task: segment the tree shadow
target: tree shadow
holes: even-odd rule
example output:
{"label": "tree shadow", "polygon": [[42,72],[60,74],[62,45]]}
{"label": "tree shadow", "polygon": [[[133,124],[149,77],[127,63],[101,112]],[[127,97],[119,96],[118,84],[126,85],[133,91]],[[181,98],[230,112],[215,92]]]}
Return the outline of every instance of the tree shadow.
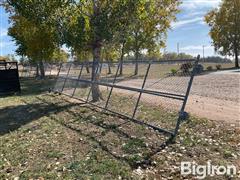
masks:
{"label": "tree shadow", "polygon": [[[41,96],[37,96],[32,103],[22,100],[24,104],[16,106],[10,106],[0,109],[0,136],[10,133],[31,122],[36,121],[42,117],[46,116],[65,127],[76,132],[80,135],[85,137],[90,141],[98,145],[98,148],[117,160],[128,163],[131,168],[146,167],[154,165],[152,160],[152,156],[164,149],[167,145],[171,143],[171,138],[162,135],[162,136],[148,128],[143,128],[143,126],[134,124],[130,120],[121,118],[110,114],[105,114],[96,109],[91,107],[86,104],[69,102],[63,100],[51,102],[49,97],[60,99],[53,95],[47,94]],[[61,113],[66,113],[67,117],[65,120],[61,120]],[[87,109],[89,110],[89,114],[85,114],[82,110]],[[69,119],[74,119],[74,121],[69,121]]]}
{"label": "tree shadow", "polygon": [[[81,103],[73,108],[78,108],[74,110],[72,108],[64,109],[68,114],[70,119],[77,118],[73,121],[63,120],[59,120],[58,116],[48,116],[56,122],[69,129],[76,132],[80,135],[86,137],[88,140],[97,144],[99,148],[116,159],[128,163],[131,168],[135,169],[140,166],[144,168],[150,166],[154,166],[153,162],[152,157],[164,149],[173,142],[172,138],[167,136],[161,135],[159,133],[142,126],[143,125],[137,125],[133,123],[128,119],[124,119],[112,114],[104,113],[86,104]],[[39,101],[54,108],[58,109],[59,103],[55,103],[47,101],[43,98],[38,98]],[[84,115],[79,109],[89,109],[91,115]],[[95,118],[90,118],[93,116]],[[103,118],[98,117],[102,116]]]}
{"label": "tree shadow", "polygon": [[40,102],[37,102],[33,104],[27,104],[15,106],[9,106],[2,109],[0,109],[0,135],[3,135],[16,130],[20,128],[20,127],[38,119],[44,116],[47,116],[53,113],[56,113],[64,110],[73,106],[75,106],[75,104],[71,104],[63,105],[59,104],[58,106],[53,107],[44,103]]}
{"label": "tree shadow", "polygon": [[44,79],[38,79],[34,77],[22,77],[20,78],[20,82],[21,92],[13,93],[8,93],[0,94],[0,98],[3,98],[8,97],[14,95],[23,96],[38,95],[47,92],[54,87],[54,86],[56,82],[57,77],[55,76],[46,76],[46,78]]}
{"label": "tree shadow", "polygon": [[[20,80],[21,87],[21,91],[20,95],[23,96],[36,95],[44,93],[49,91],[55,85],[56,81],[56,77],[54,76],[47,76],[45,79],[41,80],[42,79],[38,79],[31,77],[21,77]],[[34,87],[33,85],[34,83]]]}

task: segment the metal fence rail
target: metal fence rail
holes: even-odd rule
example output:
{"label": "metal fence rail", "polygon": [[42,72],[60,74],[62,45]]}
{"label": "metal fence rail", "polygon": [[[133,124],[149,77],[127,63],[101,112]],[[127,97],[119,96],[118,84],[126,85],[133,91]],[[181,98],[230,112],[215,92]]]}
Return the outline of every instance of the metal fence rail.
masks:
{"label": "metal fence rail", "polygon": [[[137,63],[132,61],[117,63],[99,63],[95,72],[99,77],[95,80],[92,79],[92,63],[63,63],[59,69],[57,80],[55,86],[52,91],[80,100],[86,103],[112,113],[128,119],[135,123],[144,125],[171,137],[175,137],[179,129],[180,124],[186,117],[185,107],[188,99],[199,58],[195,59],[189,60],[184,60],[150,61],[142,61]],[[101,93],[101,100],[97,102],[92,102],[92,94],[93,86],[97,85]],[[159,109],[159,119],[153,119],[149,116],[145,116],[142,114],[148,114],[148,110],[154,107]],[[176,112],[178,112],[177,116],[170,119],[165,118],[165,112],[169,114]],[[136,74],[136,66],[138,70]],[[159,127],[159,125],[165,127]]]}

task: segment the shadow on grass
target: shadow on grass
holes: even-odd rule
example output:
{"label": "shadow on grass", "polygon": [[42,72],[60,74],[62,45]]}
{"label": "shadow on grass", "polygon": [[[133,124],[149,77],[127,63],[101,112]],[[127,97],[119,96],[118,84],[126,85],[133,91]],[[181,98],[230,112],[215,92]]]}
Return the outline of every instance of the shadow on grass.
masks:
{"label": "shadow on grass", "polygon": [[[93,142],[98,145],[99,148],[104,151],[109,155],[120,161],[126,162],[133,169],[140,167],[155,166],[154,162],[152,161],[152,157],[164,149],[173,142],[172,138],[162,135],[162,137],[158,136],[154,138],[153,132],[147,128],[140,132],[141,136],[136,136],[135,131],[139,131],[139,126],[138,126],[127,119],[121,119],[117,116],[112,114],[108,114],[104,111],[105,115],[104,117],[103,113],[94,108],[82,103],[78,103],[78,105],[72,107],[78,107],[77,111],[70,108],[64,110],[68,113],[69,119],[76,118],[76,120],[72,121],[65,121],[60,120],[59,116],[50,116],[54,121],[71,130],[77,132],[81,136],[86,137],[89,141]],[[50,102],[42,98],[37,99],[54,108],[58,109],[59,104]],[[148,134],[153,140],[143,139],[141,138],[147,134],[145,131],[149,131]],[[84,112],[79,109],[88,109],[91,115],[84,116]],[[115,117],[116,121],[115,122],[111,117],[109,121],[108,116]],[[95,118],[91,118],[92,114],[101,119]],[[120,140],[124,144],[121,148]],[[115,144],[116,138],[119,142]],[[104,118],[100,118],[101,114]],[[96,132],[97,128],[100,132]],[[112,134],[109,136],[106,134]],[[150,144],[147,147],[146,144]],[[129,132],[129,127],[131,129]]]}
{"label": "shadow on grass", "polygon": [[[94,113],[96,117],[104,115],[97,110],[93,109],[84,103],[73,103],[64,101],[58,102],[48,100],[48,96],[55,98],[53,95],[42,95],[44,96],[34,97],[32,103],[22,100],[25,104],[16,106],[10,106],[0,109],[0,135],[4,135],[8,133],[16,130],[25,125],[42,117],[46,116],[65,127],[76,132],[81,136],[85,137],[91,142],[98,145],[97,147],[112,157],[119,161],[128,163],[131,168],[145,167],[154,165],[151,159],[157,153],[164,149],[171,141],[171,139],[164,137],[158,139],[159,135],[154,137],[154,133],[148,129],[144,129],[140,126],[133,124],[127,119],[121,119],[115,116],[109,119],[110,115],[106,115],[101,119],[90,118]],[[54,79],[50,79],[40,82],[37,80],[30,78],[21,79],[24,87],[22,95],[35,95],[40,94],[48,90],[48,87],[51,87],[54,82]],[[68,121],[61,121],[61,112],[67,113],[67,116],[69,116],[75,119],[76,123]],[[84,112],[78,111],[82,109],[88,109],[90,115],[85,117]],[[152,140],[141,138],[148,135]],[[96,134],[96,128],[100,132]],[[73,112],[74,108],[79,108]],[[115,141],[120,141],[117,143],[113,142]]]}
{"label": "shadow on grass", "polygon": [[49,91],[49,89],[53,88],[56,81],[56,77],[54,76],[49,76],[42,80],[31,77],[22,77],[20,78],[21,90],[21,94],[19,95],[27,96],[32,95],[36,95]]}
{"label": "shadow on grass", "polygon": [[47,116],[53,113],[56,113],[64,110],[73,106],[75,105],[73,104],[61,105],[60,103],[58,107],[54,107],[41,102],[37,102],[33,104],[27,104],[15,106],[11,106],[0,109],[0,135],[4,135],[5,134],[16,130],[22,126],[40,118],[44,116]]}

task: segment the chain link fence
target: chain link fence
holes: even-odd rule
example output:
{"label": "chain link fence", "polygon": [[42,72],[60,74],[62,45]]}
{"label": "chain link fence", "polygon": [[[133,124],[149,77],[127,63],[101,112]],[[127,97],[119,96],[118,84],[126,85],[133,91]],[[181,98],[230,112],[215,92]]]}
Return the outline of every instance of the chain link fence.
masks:
{"label": "chain link fence", "polygon": [[[116,63],[99,63],[94,73],[92,71],[93,67],[93,63],[75,63],[71,62],[62,64],[59,70],[55,86],[52,90],[57,93],[63,94],[82,101],[86,103],[99,108],[106,112],[112,113],[138,124],[143,125],[167,135],[171,137],[175,137],[179,129],[179,126],[182,121],[187,118],[187,113],[184,111],[192,84],[199,58],[197,59],[185,60],[149,61],[143,61],[139,62],[131,61]],[[97,86],[100,92],[100,100],[96,102],[93,101],[92,95],[94,90],[93,86]],[[96,75],[97,78],[92,78],[92,74]],[[153,108],[155,113],[151,115]]]}

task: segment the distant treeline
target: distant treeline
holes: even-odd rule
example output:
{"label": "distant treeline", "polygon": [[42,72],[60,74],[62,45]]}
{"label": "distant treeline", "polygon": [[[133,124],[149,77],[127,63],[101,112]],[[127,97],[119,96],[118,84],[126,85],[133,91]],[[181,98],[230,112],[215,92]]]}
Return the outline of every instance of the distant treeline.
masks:
{"label": "distant treeline", "polygon": [[200,60],[204,62],[215,63],[233,63],[230,59],[226,58],[224,58],[217,56],[209,56],[211,57],[207,57],[203,59]]}
{"label": "distant treeline", "polygon": [[[139,58],[139,61],[144,60],[144,61],[151,60],[159,61],[162,60],[173,60],[188,59],[192,59],[196,58],[191,55],[184,53],[179,53],[179,54],[172,52],[168,52],[164,54],[159,56],[150,56],[142,54],[141,55]],[[203,58],[199,61],[203,62],[216,63],[233,63],[230,59],[226,58],[224,58],[217,56],[210,56],[203,59]],[[134,62],[134,56],[129,56],[131,55],[124,57],[124,60],[133,60]]]}

